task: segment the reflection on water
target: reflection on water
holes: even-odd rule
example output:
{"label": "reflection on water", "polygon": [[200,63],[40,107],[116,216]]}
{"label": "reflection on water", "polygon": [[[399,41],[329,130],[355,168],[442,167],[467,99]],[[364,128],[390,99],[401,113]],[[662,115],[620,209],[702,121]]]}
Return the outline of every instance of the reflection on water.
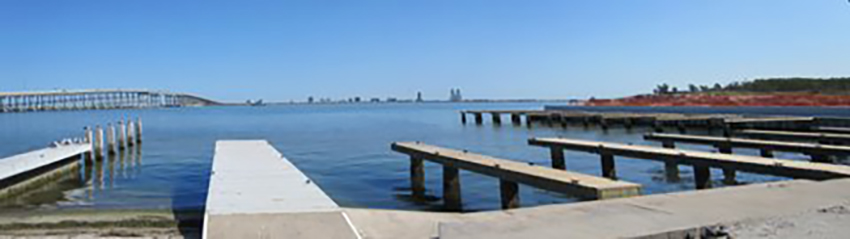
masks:
{"label": "reflection on water", "polygon": [[39,175],[40,179],[25,183],[29,189],[23,192],[0,198],[0,212],[3,209],[20,209],[35,208],[43,206],[49,207],[55,204],[70,201],[65,192],[67,191],[79,188],[84,186],[85,182],[81,175],[80,171],[82,167],[79,160],[61,167],[47,174]]}
{"label": "reflection on water", "polygon": [[134,178],[141,173],[142,161],[142,148],[140,144],[127,149],[118,151],[116,154],[108,154],[103,158],[96,160],[86,160],[85,167],[82,171],[86,187],[83,188],[86,196],[84,201],[90,201],[94,200],[100,195],[121,186],[115,183],[121,180],[129,180]]}

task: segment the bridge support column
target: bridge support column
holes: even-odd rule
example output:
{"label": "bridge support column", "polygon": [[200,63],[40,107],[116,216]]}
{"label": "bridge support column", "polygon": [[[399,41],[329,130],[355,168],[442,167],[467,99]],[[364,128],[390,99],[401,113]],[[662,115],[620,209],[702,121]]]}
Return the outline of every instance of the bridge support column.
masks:
{"label": "bridge support column", "polygon": [[520,207],[519,188],[517,183],[508,180],[500,179],[500,185],[501,203],[502,209],[511,209]]}
{"label": "bridge support column", "polygon": [[443,167],[443,196],[444,204],[446,209],[452,211],[462,211],[461,189],[460,182],[459,170],[460,169],[445,165]]}
{"label": "bridge support column", "polygon": [[460,113],[461,119],[462,124],[466,124],[467,122],[466,112],[461,111]]}
{"label": "bridge support column", "polygon": [[483,118],[482,113],[478,112],[472,114],[474,114],[476,124],[479,125],[483,124]]}

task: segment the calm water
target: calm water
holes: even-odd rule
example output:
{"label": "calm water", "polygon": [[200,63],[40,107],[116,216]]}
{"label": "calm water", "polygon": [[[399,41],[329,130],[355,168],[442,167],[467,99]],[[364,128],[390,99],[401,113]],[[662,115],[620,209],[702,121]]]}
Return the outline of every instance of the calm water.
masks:
{"label": "calm water", "polygon": [[[222,107],[110,111],[45,112],[18,114],[0,114],[0,158],[43,147],[57,138],[82,136],[82,126],[100,124],[128,116],[142,116],[144,123],[144,144],[141,150],[118,156],[80,170],[80,174],[62,181],[11,204],[16,208],[170,208],[203,208],[215,140],[224,139],[266,139],[318,184],[340,205],[352,207],[422,210],[440,210],[441,169],[437,164],[426,163],[426,185],[431,201],[410,200],[408,158],[388,148],[393,141],[417,141],[541,165],[549,165],[549,154],[547,149],[526,145],[528,137],[557,136],[594,140],[656,145],[640,138],[649,129],[613,129],[605,132],[592,127],[588,129],[574,126],[567,129],[539,127],[492,126],[487,117],[483,126],[461,125],[457,111],[464,109],[542,109],[543,105],[538,103],[484,104],[432,104],[301,105],[257,107]],[[645,193],[651,194],[692,189],[693,185],[690,167],[682,167],[682,182],[668,182],[663,179],[663,165],[652,161],[625,159],[617,159],[618,173],[622,180],[643,184]],[[466,211],[499,209],[498,180],[462,171],[462,195]],[[572,197],[521,186],[521,201],[524,206],[576,201]],[[567,165],[570,170],[596,175],[600,171],[598,156],[584,153],[567,152]],[[739,179],[745,183],[778,180],[782,178],[739,173]],[[802,154],[777,154],[781,158],[806,159]],[[736,150],[737,153],[757,155],[757,150]],[[720,185],[721,172],[714,172],[715,185]],[[684,146],[692,149],[713,150],[704,146]],[[685,109],[696,112],[701,109]]]}

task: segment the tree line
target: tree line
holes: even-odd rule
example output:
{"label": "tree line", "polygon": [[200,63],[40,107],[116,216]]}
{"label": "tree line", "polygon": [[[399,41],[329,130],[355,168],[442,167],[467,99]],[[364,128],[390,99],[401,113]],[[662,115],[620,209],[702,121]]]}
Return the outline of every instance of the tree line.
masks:
{"label": "tree line", "polygon": [[774,92],[801,92],[824,93],[850,93],[850,77],[843,77],[841,78],[828,78],[824,79],[818,78],[777,78],[757,79],[750,81],[734,82],[724,85],[717,83],[713,85],[699,85],[689,84],[687,89],[679,89],[665,83],[656,86],[652,93],[657,94],[670,94],[687,93],[710,92],[757,92],[761,93]]}

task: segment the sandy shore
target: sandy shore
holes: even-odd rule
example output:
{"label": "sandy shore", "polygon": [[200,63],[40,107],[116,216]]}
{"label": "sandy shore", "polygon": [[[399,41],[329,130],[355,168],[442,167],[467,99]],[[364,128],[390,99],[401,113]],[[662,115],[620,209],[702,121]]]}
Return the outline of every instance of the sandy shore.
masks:
{"label": "sandy shore", "polygon": [[100,238],[104,237],[117,238],[127,237],[138,238],[200,238],[202,212],[192,211],[175,212],[170,210],[97,210],[85,209],[79,210],[33,211],[23,212],[6,212],[0,213],[0,238]]}

